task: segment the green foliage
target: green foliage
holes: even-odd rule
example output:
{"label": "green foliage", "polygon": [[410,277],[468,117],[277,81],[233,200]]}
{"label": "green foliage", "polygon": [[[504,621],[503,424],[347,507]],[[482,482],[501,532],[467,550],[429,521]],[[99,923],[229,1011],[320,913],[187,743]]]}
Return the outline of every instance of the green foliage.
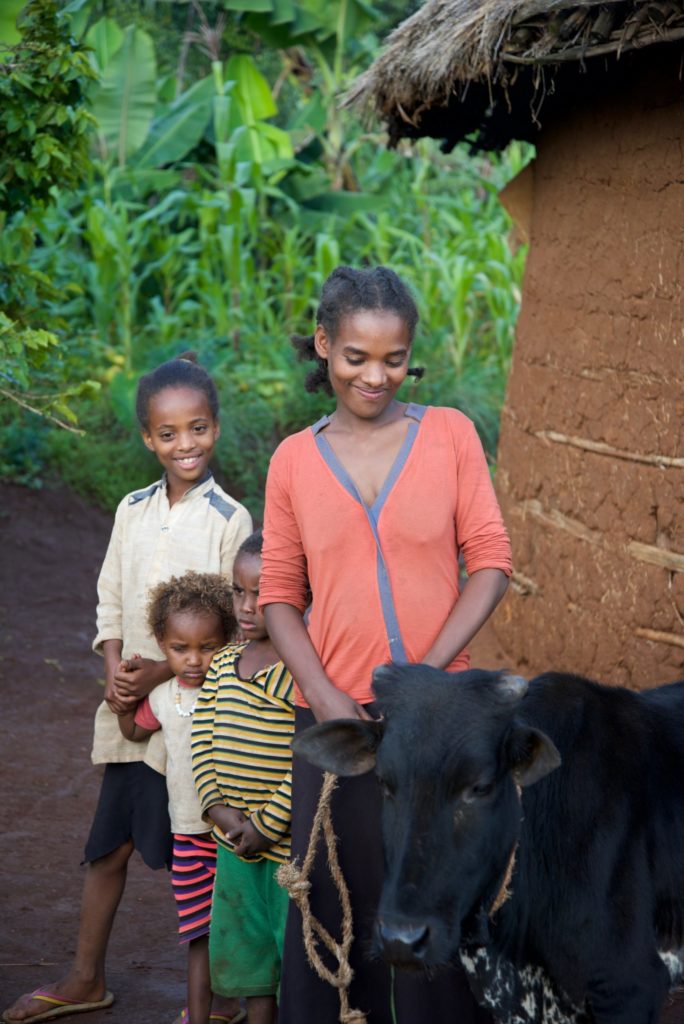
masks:
{"label": "green foliage", "polygon": [[53,0],[30,0],[16,22],[22,38],[12,47],[0,42],[0,310],[0,395],[25,410],[72,429],[76,419],[72,408],[75,400],[98,389],[95,381],[74,379],[66,372],[56,332],[64,323],[48,309],[64,297],[57,286],[32,263],[35,230],[32,214],[38,214],[52,191],[58,187],[70,188],[80,184],[89,166],[87,133],[93,121],[84,106],[84,91],[93,74],[85,52],[70,37],[68,23]]}
{"label": "green foliage", "polygon": [[162,167],[180,161],[199,144],[207,128],[212,109],[215,90],[212,78],[206,77],[192,84],[188,89],[162,108],[153,121],[143,147],[136,155],[135,164],[136,168],[147,168]]}
{"label": "green foliage", "polygon": [[25,3],[25,0],[5,0],[0,10],[0,42],[8,45],[12,45],[19,41],[20,35],[16,25],[16,19]]}
{"label": "green foliage", "polygon": [[72,42],[65,17],[59,13],[56,0],[30,0],[17,20],[22,36],[15,46],[0,45],[0,211],[13,213],[45,201],[53,185],[69,188],[78,185],[86,174],[88,144],[87,133],[93,121],[83,105],[84,90],[93,73],[83,48]]}
{"label": "green foliage", "polygon": [[[305,367],[297,366],[288,336],[311,330],[321,284],[337,264],[391,264],[414,289],[422,316],[413,361],[428,368],[423,382],[406,386],[406,399],[458,406],[474,419],[493,457],[517,310],[525,251],[509,252],[507,219],[496,193],[523,165],[528,151],[514,146],[502,160],[473,159],[460,149],[446,157],[429,141],[392,153],[337,104],[338,93],[375,47],[376,12],[358,0],[226,0],[226,22],[215,5],[208,16],[183,7],[186,32],[178,31],[175,71],[165,34],[164,76],[159,76],[160,52],[143,9],[127,1],[70,0],[91,51],[88,67],[97,69],[98,81],[81,80],[91,96],[95,118],[88,172],[75,188],[52,187],[48,204],[32,209],[30,222],[15,217],[9,242],[0,235],[0,252],[13,268],[9,277],[0,273],[0,298],[10,303],[9,320],[31,308],[30,329],[48,328],[63,339],[59,348],[35,338],[20,357],[55,351],[63,355],[51,378],[54,394],[65,394],[87,436],[59,433],[35,418],[35,445],[16,446],[15,418],[0,418],[1,473],[39,480],[48,461],[70,485],[109,508],[127,491],[152,479],[159,469],[139,443],[132,400],[140,373],[185,349],[194,347],[218,383],[223,432],[215,454],[220,478],[259,518],[268,458],[280,438],[317,418],[331,403],[326,396],[305,393]],[[90,377],[102,387],[96,405],[88,395]],[[239,50],[225,59],[226,40],[240,39]],[[206,55],[189,62],[188,39]],[[13,388],[30,379],[14,371]],[[26,372],[46,374],[47,362]]]}
{"label": "green foliage", "polygon": [[108,61],[102,69],[100,83],[93,100],[93,113],[97,122],[99,134],[104,143],[104,151],[114,153],[119,165],[124,167],[128,158],[140,148],[146,139],[154,116],[157,99],[157,80],[155,51],[152,39],[148,34],[134,25],[129,25],[121,36],[118,47],[100,53]]}
{"label": "green foliage", "polygon": [[62,358],[63,353],[58,349],[59,339],[49,331],[18,326],[0,311],[0,396],[12,401],[23,409],[48,418],[58,426],[73,429],[78,420],[72,408],[74,401],[83,397],[92,398],[99,391],[99,384],[91,380],[76,381],[64,379]]}
{"label": "green foliage", "polygon": [[2,442],[0,449],[0,479],[8,479],[17,483],[36,488],[42,486],[45,468],[49,461],[50,454],[46,431],[37,424],[36,417],[9,403],[0,403],[0,435]]}
{"label": "green foliage", "polygon": [[47,463],[65,484],[92,501],[113,511],[125,493],[146,486],[150,481],[158,478],[161,472],[158,461],[144,447],[141,439],[116,421],[108,410],[99,410],[91,406],[88,415],[88,432],[86,436],[70,434],[64,431],[52,431],[47,438]]}
{"label": "green foliage", "polygon": [[230,126],[233,132],[240,128],[245,129],[236,143],[236,160],[249,161],[260,167],[272,160],[291,160],[294,154],[291,141],[287,132],[270,123],[268,119],[274,117],[278,111],[267,82],[251,58],[243,53],[230,57],[225,70],[226,78],[235,85],[232,95],[235,101],[235,113],[230,120]]}

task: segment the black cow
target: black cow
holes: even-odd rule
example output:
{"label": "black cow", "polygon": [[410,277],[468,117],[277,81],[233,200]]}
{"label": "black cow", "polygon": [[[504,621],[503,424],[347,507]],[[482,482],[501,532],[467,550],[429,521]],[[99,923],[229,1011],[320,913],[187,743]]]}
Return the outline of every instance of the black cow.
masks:
{"label": "black cow", "polygon": [[[476,670],[453,675],[422,666],[386,666],[374,672],[374,689],[384,718],[380,721],[345,720],[322,723],[300,734],[293,743],[296,753],[336,774],[353,775],[375,768],[384,795],[382,820],[386,862],[385,881],[376,922],[376,950],[397,965],[435,968],[459,956],[472,975],[474,992],[502,1021],[567,1020],[638,1024],[656,1021],[671,980],[659,950],[676,952],[684,943],[684,681],[639,694],[565,674],[547,673],[529,682],[507,674]],[[510,893],[497,910],[509,866],[514,856]]]}

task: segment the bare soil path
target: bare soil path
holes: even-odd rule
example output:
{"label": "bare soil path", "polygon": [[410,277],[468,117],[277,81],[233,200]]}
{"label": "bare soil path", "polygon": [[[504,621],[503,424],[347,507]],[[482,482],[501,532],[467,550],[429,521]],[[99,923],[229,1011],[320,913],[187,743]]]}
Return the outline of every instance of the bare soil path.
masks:
{"label": "bare soil path", "polygon": [[[83,869],[79,866],[99,788],[100,770],[90,763],[92,719],[102,694],[102,660],[91,652],[96,602],[96,582],[113,521],[64,490],[35,490],[0,484],[0,650],[2,773],[0,815],[2,878],[0,885],[0,1012],[23,992],[51,983],[66,970],[75,949]],[[167,872],[151,872],[133,855],[127,888],[117,917],[110,946],[108,985],[117,999],[112,1009],[67,1018],[97,1024],[170,1024],[184,1003],[184,954],[177,945],[174,905]]]}

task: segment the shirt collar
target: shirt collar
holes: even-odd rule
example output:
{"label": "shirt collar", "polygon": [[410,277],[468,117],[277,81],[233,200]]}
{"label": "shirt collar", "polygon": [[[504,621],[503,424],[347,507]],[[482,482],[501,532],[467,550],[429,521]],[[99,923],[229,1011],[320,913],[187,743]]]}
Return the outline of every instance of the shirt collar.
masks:
{"label": "shirt collar", "polygon": [[[411,418],[420,422],[422,419],[427,407],[409,401],[404,411],[404,416]],[[311,427],[313,435],[316,436],[330,423],[330,416],[326,414],[317,421]]]}
{"label": "shirt collar", "polygon": [[[208,469],[206,475],[189,489],[179,500],[180,502],[194,499],[195,497],[204,495],[208,491],[212,489],[215,483],[213,475]],[[168,501],[168,482],[167,475],[165,472],[160,480]]]}

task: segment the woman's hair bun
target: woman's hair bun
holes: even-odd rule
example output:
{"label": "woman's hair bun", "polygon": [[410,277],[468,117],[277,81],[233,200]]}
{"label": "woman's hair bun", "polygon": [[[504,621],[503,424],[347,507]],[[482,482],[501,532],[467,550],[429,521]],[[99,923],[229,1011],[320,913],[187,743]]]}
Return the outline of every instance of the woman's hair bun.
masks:
{"label": "woman's hair bun", "polygon": [[196,364],[198,363],[198,353],[193,350],[188,350],[179,354],[176,358],[182,360]]}

